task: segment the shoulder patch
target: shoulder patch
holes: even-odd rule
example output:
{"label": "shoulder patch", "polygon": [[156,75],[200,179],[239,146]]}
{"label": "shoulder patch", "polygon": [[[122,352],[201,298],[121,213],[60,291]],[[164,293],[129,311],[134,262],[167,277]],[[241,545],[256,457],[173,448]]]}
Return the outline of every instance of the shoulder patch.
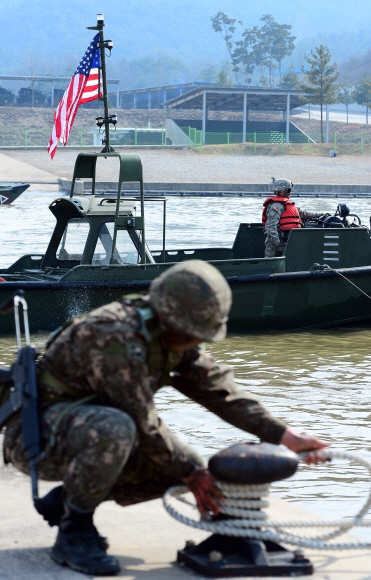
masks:
{"label": "shoulder patch", "polygon": [[270,209],[278,213],[282,212],[283,208],[282,204],[275,202],[271,204],[270,205]]}

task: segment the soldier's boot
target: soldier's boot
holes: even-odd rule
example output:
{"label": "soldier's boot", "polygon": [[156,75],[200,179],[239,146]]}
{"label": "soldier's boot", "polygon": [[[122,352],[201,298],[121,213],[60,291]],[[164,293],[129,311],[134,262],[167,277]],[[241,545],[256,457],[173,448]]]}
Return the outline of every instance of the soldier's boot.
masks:
{"label": "soldier's boot", "polygon": [[[37,499],[34,503],[36,510],[51,527],[59,525],[64,514],[65,509],[64,505],[63,486],[61,485],[54,488],[43,497]],[[97,531],[99,547],[105,551],[109,548],[109,543],[107,535]]]}
{"label": "soldier's boot", "polygon": [[51,527],[55,526],[59,526],[61,519],[64,514],[64,509],[63,486],[61,485],[54,488],[50,491],[43,497],[35,500],[34,505],[37,511]]}
{"label": "soldier's boot", "polygon": [[54,546],[51,551],[51,558],[57,563],[61,565],[66,565],[75,570],[88,575],[107,576],[116,574],[121,570],[118,561],[113,557],[106,554],[99,545],[97,531],[93,523],[93,515],[94,511],[88,512],[83,512],[79,511],[67,504],[65,507],[65,512],[60,522],[58,535]]}

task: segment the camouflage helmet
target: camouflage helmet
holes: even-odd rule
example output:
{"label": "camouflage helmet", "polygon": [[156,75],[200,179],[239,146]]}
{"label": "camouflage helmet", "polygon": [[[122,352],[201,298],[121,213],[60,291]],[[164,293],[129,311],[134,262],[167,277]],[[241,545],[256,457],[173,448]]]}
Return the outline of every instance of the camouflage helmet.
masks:
{"label": "camouflage helmet", "polygon": [[231,290],[223,275],[213,266],[200,260],[189,260],[174,265],[152,281],[149,293],[149,300],[150,304],[159,316],[165,325],[180,331],[194,338],[216,342],[223,339],[226,334],[226,324],[232,301]]}
{"label": "camouflage helmet", "polygon": [[273,190],[276,192],[284,192],[288,189],[292,189],[294,184],[289,180],[284,178],[274,179],[272,186],[273,184]]}

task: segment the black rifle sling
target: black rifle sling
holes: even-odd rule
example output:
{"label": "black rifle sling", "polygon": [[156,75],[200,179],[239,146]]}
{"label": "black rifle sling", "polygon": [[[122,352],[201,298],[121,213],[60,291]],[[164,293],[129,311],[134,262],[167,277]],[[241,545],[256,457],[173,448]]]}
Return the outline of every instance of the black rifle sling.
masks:
{"label": "black rifle sling", "polygon": [[33,462],[40,456],[40,432],[38,402],[38,387],[37,383],[35,359],[36,355],[35,349],[30,346],[25,346],[20,350],[18,361],[14,368],[14,382],[17,388],[21,387],[23,393],[21,415],[22,421],[23,445],[29,461]]}
{"label": "black rifle sling", "polygon": [[36,350],[32,347],[27,345],[21,348],[18,353],[17,359],[10,369],[0,369],[0,381],[5,382],[9,381],[13,382],[9,388],[9,397],[0,408],[0,430],[18,410],[21,414],[23,444],[29,463],[31,473],[33,497],[37,498],[37,477],[36,464],[41,457],[40,424],[38,405],[38,389],[35,360],[37,355]]}

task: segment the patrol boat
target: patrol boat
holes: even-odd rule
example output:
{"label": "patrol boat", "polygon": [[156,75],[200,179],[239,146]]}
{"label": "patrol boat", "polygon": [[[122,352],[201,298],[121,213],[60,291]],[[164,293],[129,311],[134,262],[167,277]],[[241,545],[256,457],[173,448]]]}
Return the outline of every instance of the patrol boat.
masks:
{"label": "patrol boat", "polygon": [[[226,278],[232,289],[233,301],[228,330],[235,332],[249,332],[274,329],[282,330],[320,327],[371,320],[371,238],[365,227],[348,227],[345,216],[330,218],[319,227],[291,230],[283,258],[264,258],[264,240],[262,224],[240,223],[232,248],[192,248],[169,250],[165,244],[166,198],[145,198],[164,203],[162,231],[163,237],[162,251],[151,251],[145,240],[145,204],[141,157],[136,154],[116,153],[110,144],[110,125],[117,126],[117,116],[109,114],[105,61],[105,51],[101,49],[102,99],[104,106],[104,117],[96,117],[98,127],[104,132],[102,153],[79,153],[75,163],[70,198],[60,197],[51,203],[50,209],[56,219],[56,225],[44,255],[27,254],[0,273],[0,304],[8,300],[14,291],[23,289],[26,293],[31,331],[52,330],[74,316],[130,293],[147,291],[152,280],[172,264],[186,259],[202,259],[215,265]],[[119,166],[118,183],[116,196],[95,193],[97,159],[117,159]],[[78,179],[91,179],[91,195],[74,195]],[[112,48],[112,41],[105,42],[103,32],[104,18],[100,14],[96,26],[88,28],[100,31],[100,47]],[[0,333],[12,332],[14,324],[9,314],[0,318]],[[122,194],[122,182],[135,183],[137,195],[128,198]]]}
{"label": "patrol boat", "polygon": [[[15,290],[23,289],[27,296],[31,331],[52,330],[74,316],[133,292],[146,293],[152,280],[172,264],[189,259],[200,259],[212,263],[226,278],[232,289],[233,303],[229,323],[229,331],[245,333],[266,330],[295,330],[371,321],[371,241],[369,231],[355,215],[356,225],[347,219],[344,205],[340,204],[338,214],[304,228],[291,230],[283,256],[278,258],[264,258],[264,237],[262,223],[240,223],[232,248],[223,247],[171,249],[166,247],[166,198],[144,196],[142,164],[139,154],[111,152],[100,153],[80,153],[76,160],[70,195],[55,199],[49,207],[56,219],[56,225],[44,255],[26,254],[0,273],[0,303],[7,300]],[[163,238],[162,250],[151,251],[145,239],[145,204],[147,200],[164,204],[162,231]],[[119,165],[118,187],[116,196],[95,192],[96,163],[99,158],[115,158]],[[86,195],[75,195],[76,180],[91,178],[92,192]],[[0,333],[11,332],[14,326],[9,314],[0,318]],[[122,195],[122,182],[136,182],[137,195]]]}

